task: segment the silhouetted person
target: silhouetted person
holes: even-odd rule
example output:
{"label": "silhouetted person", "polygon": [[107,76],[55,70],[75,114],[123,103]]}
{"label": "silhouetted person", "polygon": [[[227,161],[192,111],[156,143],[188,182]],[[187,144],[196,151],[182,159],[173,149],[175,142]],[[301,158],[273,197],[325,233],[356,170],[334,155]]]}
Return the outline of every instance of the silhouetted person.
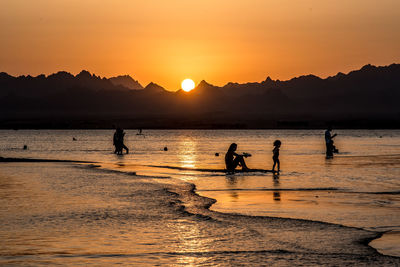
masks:
{"label": "silhouetted person", "polygon": [[272,151],[273,153],[273,166],[272,171],[275,172],[275,167],[277,164],[277,172],[280,172],[280,167],[279,154],[279,150],[281,145],[281,141],[279,140],[277,140],[273,142],[274,148]]}
{"label": "silhouetted person", "polygon": [[245,155],[239,155],[236,153],[235,152],[237,148],[237,144],[236,143],[232,143],[229,148],[225,156],[225,160],[226,168],[228,172],[234,172],[234,171],[237,166],[241,166],[243,171],[246,171],[250,169],[246,166],[244,159],[244,157],[248,157]]}
{"label": "silhouetted person", "polygon": [[337,150],[333,144],[333,138],[338,134],[331,135],[332,128],[330,125],[327,130],[325,132],[326,151],[326,157],[329,158],[333,157],[333,152],[337,151]]}
{"label": "silhouetted person", "polygon": [[114,153],[121,155],[123,151],[123,149],[125,149],[127,154],[129,153],[129,149],[125,146],[124,141],[125,132],[120,128],[118,127],[115,132],[113,138],[113,143],[115,147],[115,149]]}

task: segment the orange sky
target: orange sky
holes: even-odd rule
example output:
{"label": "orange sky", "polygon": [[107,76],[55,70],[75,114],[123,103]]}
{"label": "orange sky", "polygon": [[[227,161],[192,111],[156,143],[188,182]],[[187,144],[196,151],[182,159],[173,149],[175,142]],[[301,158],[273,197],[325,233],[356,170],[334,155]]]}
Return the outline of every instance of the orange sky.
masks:
{"label": "orange sky", "polygon": [[384,65],[400,62],[400,0],[210,0],[84,0],[0,0],[0,70],[12,75],[31,74],[50,74],[64,69],[76,75],[83,68],[97,75],[109,77],[122,74],[129,74],[144,86],[151,81],[155,82],[170,90],[178,90],[183,78],[191,78],[197,83],[204,79],[215,85],[223,85],[229,81],[238,82],[261,81],[268,77],[284,80],[292,77],[310,73],[323,77],[359,68],[365,64]]}

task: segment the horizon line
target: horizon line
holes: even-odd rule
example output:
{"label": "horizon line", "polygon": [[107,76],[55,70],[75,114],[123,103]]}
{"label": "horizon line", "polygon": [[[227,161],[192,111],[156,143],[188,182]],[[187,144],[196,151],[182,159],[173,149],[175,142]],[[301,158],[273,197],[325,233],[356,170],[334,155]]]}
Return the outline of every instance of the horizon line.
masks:
{"label": "horizon line", "polygon": [[[279,81],[282,82],[286,82],[297,78],[309,76],[313,76],[322,79],[326,79],[337,76],[337,75],[342,74],[347,75],[354,71],[358,71],[364,68],[369,66],[377,68],[388,67],[394,65],[399,65],[400,63],[391,63],[387,65],[375,65],[368,63],[361,66],[360,68],[351,70],[346,73],[340,71],[333,75],[329,75],[325,77],[316,75],[311,73],[307,74],[298,75],[288,79],[283,80],[277,79],[273,79],[268,75],[264,80],[258,81],[236,82],[228,82],[223,85],[216,85],[212,83],[208,82],[204,79],[197,83],[196,82],[196,87],[203,81],[213,86],[218,87],[223,87],[229,84],[243,84],[256,83],[260,83],[267,80],[268,78],[275,82]],[[15,76],[6,72],[7,71],[1,71],[0,74],[4,73],[14,78],[25,77],[31,77],[36,78],[39,76],[43,75],[47,78],[52,75],[62,72],[68,73],[75,77],[76,77],[81,73],[86,71],[92,76],[98,77],[102,79],[109,79],[124,76],[128,76],[135,81],[137,81],[144,89],[151,84],[155,84],[161,87],[165,90],[172,92],[178,92],[181,88],[174,90],[168,89],[156,82],[151,81],[145,86],[142,85],[139,80],[137,80],[129,74],[121,74],[114,76],[109,77],[97,75],[93,72],[92,73],[86,69],[82,69],[81,71],[76,74],[65,70],[60,70],[49,74],[41,73],[34,76],[30,74],[24,74]],[[132,90],[138,90],[137,88]]]}

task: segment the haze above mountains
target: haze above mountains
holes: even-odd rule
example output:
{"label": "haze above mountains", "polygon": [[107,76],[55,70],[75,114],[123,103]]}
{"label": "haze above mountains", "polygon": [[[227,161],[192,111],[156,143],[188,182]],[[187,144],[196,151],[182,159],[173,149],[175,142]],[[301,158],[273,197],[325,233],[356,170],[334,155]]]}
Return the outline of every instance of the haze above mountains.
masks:
{"label": "haze above mountains", "polygon": [[152,82],[145,87],[128,75],[109,78],[102,78],[86,71],[81,72],[75,76],[67,72],[62,71],[48,76],[40,75],[36,77],[26,76],[13,77],[4,72],[0,73],[0,105],[2,128],[12,127],[81,128],[109,128],[115,123],[121,124],[125,127],[144,128],[264,128],[285,127],[285,121],[287,127],[311,127],[329,121],[353,123],[364,121],[368,127],[368,122],[386,121],[390,127],[398,127],[400,115],[400,64],[393,64],[389,66],[378,67],[367,65],[358,70],[346,74],[340,73],[334,76],[323,79],[313,75],[301,76],[286,81],[272,80],[269,76],[263,82],[245,83],[229,83],[219,88],[202,80],[195,89],[190,92],[179,90],[174,93]]}

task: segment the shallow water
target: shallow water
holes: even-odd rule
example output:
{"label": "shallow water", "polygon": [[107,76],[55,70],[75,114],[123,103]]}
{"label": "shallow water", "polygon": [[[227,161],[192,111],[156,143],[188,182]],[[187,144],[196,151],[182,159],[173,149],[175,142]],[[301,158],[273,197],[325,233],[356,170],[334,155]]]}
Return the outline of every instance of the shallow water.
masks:
{"label": "shallow water", "polygon": [[[333,253],[346,253],[344,249],[357,239],[372,238],[379,232],[391,231],[370,244],[381,252],[390,255],[399,255],[400,205],[400,131],[387,130],[373,131],[360,130],[356,131],[340,130],[335,142],[341,153],[330,160],[325,160],[323,131],[222,130],[214,131],[173,130],[169,131],[144,131],[144,136],[136,135],[136,131],[127,131],[126,142],[131,151],[129,155],[117,156],[112,153],[112,130],[61,130],[19,131],[0,131],[0,156],[8,157],[80,160],[96,162],[102,169],[68,163],[0,163],[0,191],[2,195],[1,228],[3,262],[35,262],[39,264],[46,262],[73,265],[85,259],[86,264],[101,262],[186,264],[211,264],[223,265],[227,260],[236,263],[264,263],[333,264]],[[272,144],[275,139],[281,139],[281,174],[277,176],[270,173],[240,173],[233,175],[196,169],[209,169],[222,170],[224,166],[224,153],[231,142],[238,143],[238,151],[252,153],[246,162],[250,168],[268,169],[272,167]],[[304,219],[360,228],[373,232],[295,221],[271,221],[264,217],[242,217],[234,214]],[[380,258],[366,247],[350,248],[360,254],[359,262],[391,262],[392,258]],[[190,193],[190,183],[196,184],[196,193],[216,200],[209,212],[202,207],[212,205],[211,200],[199,198]],[[317,253],[327,253],[326,260],[319,263]],[[348,257],[342,256],[342,264],[355,264]],[[316,239],[323,243],[312,244]],[[335,242],[334,233],[340,237]],[[246,256],[235,255],[238,251]],[[166,145],[169,151],[162,151]]]}

